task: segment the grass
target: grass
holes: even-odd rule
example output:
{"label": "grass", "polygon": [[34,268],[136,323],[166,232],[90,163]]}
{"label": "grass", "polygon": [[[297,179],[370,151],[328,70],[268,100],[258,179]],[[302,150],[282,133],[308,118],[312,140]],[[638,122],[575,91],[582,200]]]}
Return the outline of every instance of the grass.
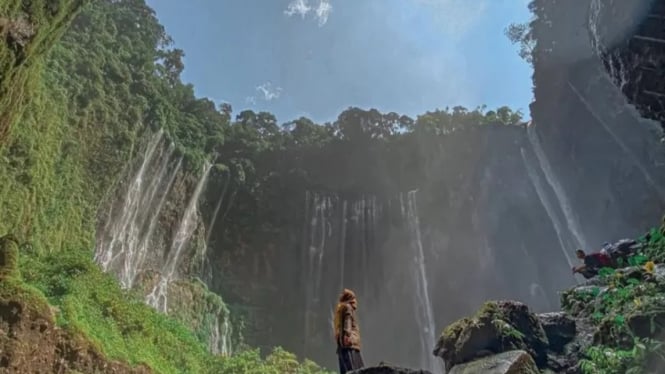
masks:
{"label": "grass", "polygon": [[90,252],[69,250],[56,253],[42,254],[25,254],[20,257],[21,281],[22,287],[32,290],[31,297],[41,297],[42,304],[49,303],[58,308],[57,323],[70,331],[86,337],[97,349],[109,358],[127,362],[132,365],[145,364],[158,373],[283,373],[306,374],[326,373],[310,360],[300,363],[294,355],[277,348],[264,359],[257,350],[247,350],[228,357],[211,355],[193,332],[174,319],[156,312],[135,295],[122,289],[113,277],[101,271],[90,259]]}

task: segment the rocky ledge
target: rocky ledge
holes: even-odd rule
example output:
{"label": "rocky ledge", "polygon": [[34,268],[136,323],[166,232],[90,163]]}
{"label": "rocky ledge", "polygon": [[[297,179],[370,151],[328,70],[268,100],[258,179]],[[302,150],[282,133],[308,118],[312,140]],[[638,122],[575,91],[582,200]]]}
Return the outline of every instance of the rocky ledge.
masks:
{"label": "rocky ledge", "polygon": [[398,367],[383,363],[382,363],[377,366],[360,369],[348,373],[351,374],[433,374],[428,371],[422,370],[416,370]]}
{"label": "rocky ledge", "polygon": [[[515,301],[491,301],[484,304],[474,316],[462,319],[448,326],[440,337],[433,352],[436,356],[443,358],[448,374],[504,374],[559,373],[571,374],[584,373],[626,373],[631,368],[641,373],[651,373],[649,368],[664,367],[661,345],[649,346],[665,323],[665,267],[648,262],[644,265],[629,267],[608,272],[589,282],[566,291],[561,294],[562,311],[539,314],[533,313],[525,304]],[[594,355],[594,350],[601,353]]]}

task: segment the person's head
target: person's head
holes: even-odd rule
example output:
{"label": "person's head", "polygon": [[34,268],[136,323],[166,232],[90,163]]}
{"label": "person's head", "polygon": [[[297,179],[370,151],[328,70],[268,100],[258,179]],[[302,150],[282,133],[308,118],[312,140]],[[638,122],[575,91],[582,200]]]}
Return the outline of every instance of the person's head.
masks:
{"label": "person's head", "polygon": [[585,252],[581,249],[577,249],[579,250],[576,250],[576,257],[579,259],[584,259],[586,256]]}
{"label": "person's head", "polygon": [[346,303],[351,304],[354,308],[357,307],[357,301],[355,293],[351,290],[345,288],[340,296],[339,301],[341,303]]}

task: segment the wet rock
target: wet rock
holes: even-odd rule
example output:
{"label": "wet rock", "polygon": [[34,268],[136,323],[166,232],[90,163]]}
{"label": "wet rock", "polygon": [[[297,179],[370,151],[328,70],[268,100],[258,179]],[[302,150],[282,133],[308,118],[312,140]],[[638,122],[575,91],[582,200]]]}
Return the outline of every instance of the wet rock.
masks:
{"label": "wet rock", "polygon": [[547,359],[546,350],[549,344],[547,337],[539,320],[524,303],[512,301],[487,302],[477,313],[474,317],[460,320],[447,327],[438,341],[433,353],[443,359],[447,370],[459,364],[469,362],[481,357],[514,350],[523,350],[532,355],[537,363],[544,366]]}
{"label": "wet rock", "polygon": [[381,364],[374,367],[369,367],[349,372],[349,374],[432,374],[428,371],[422,370],[417,370],[398,367],[385,364]]}
{"label": "wet rock", "polygon": [[660,283],[665,283],[665,265],[663,264],[656,264],[653,275],[654,275],[655,280]]}
{"label": "wet rock", "polygon": [[467,363],[454,366],[447,374],[538,374],[539,371],[531,355],[524,351],[520,350],[516,350],[493,355]]}
{"label": "wet rock", "polygon": [[552,313],[545,313],[537,315],[549,342],[549,349],[556,352],[562,352],[566,344],[570,342],[575,338],[576,330],[575,320],[563,312],[554,312]]}
{"label": "wet rock", "polygon": [[631,315],[627,318],[627,324],[634,335],[644,338],[650,338],[662,333],[662,326],[665,326],[665,311],[661,310],[654,310],[642,313],[638,313]]}

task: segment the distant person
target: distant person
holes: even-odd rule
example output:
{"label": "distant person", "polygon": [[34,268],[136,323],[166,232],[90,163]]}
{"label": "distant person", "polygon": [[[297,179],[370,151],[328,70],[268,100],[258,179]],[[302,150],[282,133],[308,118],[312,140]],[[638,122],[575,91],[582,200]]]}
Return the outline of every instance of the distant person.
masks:
{"label": "distant person", "polygon": [[360,334],[356,312],[358,305],[356,297],[353,291],[346,289],[345,288],[339,298],[335,314],[335,337],[337,344],[337,351],[340,373],[344,374],[350,371],[363,368],[364,365],[360,351]]}
{"label": "distant person", "polygon": [[573,274],[578,273],[582,275],[587,279],[591,278],[598,274],[599,270],[604,267],[612,267],[612,260],[610,256],[604,251],[599,252],[590,254],[587,255],[583,250],[579,249],[576,252],[577,259],[583,260],[584,264],[573,268]]}

